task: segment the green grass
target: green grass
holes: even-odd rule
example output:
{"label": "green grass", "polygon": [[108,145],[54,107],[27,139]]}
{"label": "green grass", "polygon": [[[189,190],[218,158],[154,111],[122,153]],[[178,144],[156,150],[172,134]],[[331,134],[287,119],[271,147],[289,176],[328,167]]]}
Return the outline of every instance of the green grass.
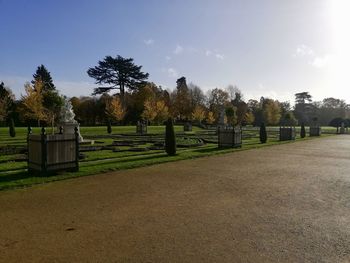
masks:
{"label": "green grass", "polygon": [[[279,142],[275,134],[272,134],[266,144],[260,144],[257,131],[251,130],[245,132],[252,137],[243,140],[243,147],[236,149],[218,149],[216,143],[208,143],[202,146],[194,148],[178,148],[177,156],[167,156],[163,150],[157,150],[141,152],[137,152],[125,151],[115,152],[108,150],[85,152],[86,158],[80,162],[80,171],[75,173],[65,172],[47,177],[35,176],[31,175],[26,171],[27,163],[19,160],[15,162],[14,160],[25,156],[20,154],[12,155],[4,155],[0,156],[0,190],[22,187],[43,183],[106,172],[140,167],[167,162],[196,158],[238,151],[264,147],[289,142]],[[0,128],[0,146],[9,145],[22,146],[26,146],[26,128],[16,128],[17,136],[13,138],[8,137],[8,128]],[[174,126],[177,134],[178,141],[192,143],[198,141],[190,137],[206,132],[194,126],[193,132],[187,133],[183,133],[183,126]],[[135,126],[113,127],[113,134],[126,134],[126,138],[140,139],[140,136],[135,137]],[[106,135],[106,127],[82,127],[81,132],[83,136]],[[148,128],[148,133],[157,134],[158,138],[162,138],[165,131],[165,126],[152,126]],[[110,138],[97,139],[103,143],[95,145],[109,145],[116,139]],[[211,133],[204,136],[211,140],[215,141],[217,137]],[[146,147],[151,144],[147,143],[136,147]],[[116,147],[122,150],[126,150],[130,147]],[[39,129],[37,128],[32,131],[39,134]],[[296,140],[306,140],[310,138],[308,138]],[[185,135],[189,139],[184,139]],[[128,138],[127,134],[132,136]]]}

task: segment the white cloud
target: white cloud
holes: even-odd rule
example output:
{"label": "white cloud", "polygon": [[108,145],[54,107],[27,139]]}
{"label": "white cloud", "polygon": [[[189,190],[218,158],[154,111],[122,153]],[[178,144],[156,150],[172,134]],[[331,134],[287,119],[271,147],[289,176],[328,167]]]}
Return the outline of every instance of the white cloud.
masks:
{"label": "white cloud", "polygon": [[173,68],[168,68],[167,71],[169,77],[173,78],[177,78],[178,76],[179,75],[177,70]]}
{"label": "white cloud", "polygon": [[314,51],[308,46],[304,44],[300,44],[302,45],[298,45],[294,54],[292,55],[295,57],[299,57],[310,56],[314,55]]}
{"label": "white cloud", "polygon": [[181,46],[179,45],[178,44],[173,52],[175,54],[179,54],[183,52],[184,48]]}
{"label": "white cloud", "polygon": [[166,56],[165,58],[167,61],[171,60],[171,57],[170,56]]}
{"label": "white cloud", "polygon": [[219,53],[217,49],[211,50],[207,49],[205,52],[205,56],[209,57],[213,55],[216,59],[222,60],[224,59],[224,55],[220,53]]}
{"label": "white cloud", "polygon": [[215,57],[218,59],[223,60],[224,59],[224,55],[218,53],[214,55],[216,56]]}
{"label": "white cloud", "polygon": [[295,52],[292,57],[303,57],[307,58],[308,62],[308,64],[316,68],[324,68],[329,66],[333,63],[334,59],[334,58],[333,54],[329,54],[321,55],[318,54],[309,47],[303,44],[297,47]]}
{"label": "white cloud", "polygon": [[144,40],[144,43],[149,46],[149,45],[153,45],[155,41],[154,40],[150,38],[151,39]]}
{"label": "white cloud", "polygon": [[330,65],[332,61],[333,56],[328,54],[325,55],[321,57],[316,57],[309,63],[313,66],[317,68],[323,68]]}

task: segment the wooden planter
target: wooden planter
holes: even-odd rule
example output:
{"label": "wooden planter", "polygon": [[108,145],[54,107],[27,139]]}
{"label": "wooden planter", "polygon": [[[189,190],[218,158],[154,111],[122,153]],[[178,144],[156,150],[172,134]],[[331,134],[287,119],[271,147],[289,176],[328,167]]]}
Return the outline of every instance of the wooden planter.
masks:
{"label": "wooden planter", "polygon": [[296,136],[296,132],[294,127],[280,127],[279,134],[280,141],[282,141],[295,140]]}
{"label": "wooden planter", "polygon": [[184,124],[184,132],[191,132],[192,130],[192,123],[188,122]]}
{"label": "wooden planter", "polygon": [[236,128],[230,127],[224,127],[226,128],[220,127],[218,130],[218,147],[221,148],[228,148],[226,147],[234,148],[241,147],[242,145],[242,132],[241,128],[237,127]]}
{"label": "wooden planter", "polygon": [[77,131],[73,134],[61,134],[47,135],[43,127],[41,135],[28,134],[28,171],[33,171],[45,174],[62,170],[77,171],[79,170],[79,135]]}
{"label": "wooden planter", "polygon": [[309,135],[310,137],[315,136],[321,136],[321,127],[313,126],[315,127],[310,127],[309,131]]}
{"label": "wooden planter", "polygon": [[141,134],[147,134],[147,124],[146,124],[143,122],[139,121],[136,126],[136,133]]}

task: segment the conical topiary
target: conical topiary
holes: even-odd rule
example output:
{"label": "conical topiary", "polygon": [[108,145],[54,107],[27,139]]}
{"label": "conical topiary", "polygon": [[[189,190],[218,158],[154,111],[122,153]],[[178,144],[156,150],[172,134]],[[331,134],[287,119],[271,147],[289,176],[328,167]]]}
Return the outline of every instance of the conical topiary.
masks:
{"label": "conical topiary", "polygon": [[107,123],[107,133],[110,134],[112,133],[112,128],[110,120],[108,120]]}
{"label": "conical topiary", "polygon": [[260,142],[262,143],[266,143],[267,141],[267,135],[266,128],[264,123],[261,123],[259,135],[260,135]]}
{"label": "conical topiary", "polygon": [[170,155],[175,155],[176,153],[176,141],[174,129],[173,122],[172,118],[169,118],[166,123],[166,127],[165,142],[165,149],[167,154]]}
{"label": "conical topiary", "polygon": [[9,134],[11,137],[15,137],[16,135],[15,127],[14,122],[14,121],[11,117],[9,125]]}
{"label": "conical topiary", "polygon": [[305,126],[303,122],[301,125],[300,137],[303,138],[305,138],[306,135]]}

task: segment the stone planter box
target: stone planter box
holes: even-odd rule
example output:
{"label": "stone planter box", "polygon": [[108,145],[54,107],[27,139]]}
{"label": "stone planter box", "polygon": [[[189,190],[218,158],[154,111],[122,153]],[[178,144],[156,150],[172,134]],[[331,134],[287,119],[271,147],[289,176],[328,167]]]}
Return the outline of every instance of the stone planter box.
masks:
{"label": "stone planter box", "polygon": [[147,134],[147,124],[146,124],[142,122],[138,122],[136,126],[136,133],[139,134]]}
{"label": "stone planter box", "polygon": [[234,148],[241,147],[242,145],[242,132],[241,128],[237,127],[236,128],[230,127],[220,127],[218,130],[218,147],[221,148],[225,148],[229,147],[230,148]]}
{"label": "stone planter box", "polygon": [[75,133],[75,128],[79,129],[78,130],[79,140],[79,142],[83,142],[84,141],[83,138],[80,133],[80,127],[79,123],[69,122],[67,123],[60,123],[58,127],[58,129],[59,131],[62,126],[63,132],[65,134],[70,134],[74,135]]}
{"label": "stone planter box", "polygon": [[310,137],[315,136],[321,136],[321,127],[310,127],[309,134]]}
{"label": "stone planter box", "polygon": [[192,123],[190,123],[188,122],[184,124],[184,132],[191,132],[192,130]]}
{"label": "stone planter box", "polygon": [[43,127],[41,135],[28,134],[28,170],[38,172],[44,175],[48,173],[62,170],[77,171],[79,170],[79,135],[76,128],[75,134],[61,134],[47,135]]}
{"label": "stone planter box", "polygon": [[296,136],[296,131],[294,127],[280,127],[279,133],[279,137],[280,141],[282,141],[295,140]]}

